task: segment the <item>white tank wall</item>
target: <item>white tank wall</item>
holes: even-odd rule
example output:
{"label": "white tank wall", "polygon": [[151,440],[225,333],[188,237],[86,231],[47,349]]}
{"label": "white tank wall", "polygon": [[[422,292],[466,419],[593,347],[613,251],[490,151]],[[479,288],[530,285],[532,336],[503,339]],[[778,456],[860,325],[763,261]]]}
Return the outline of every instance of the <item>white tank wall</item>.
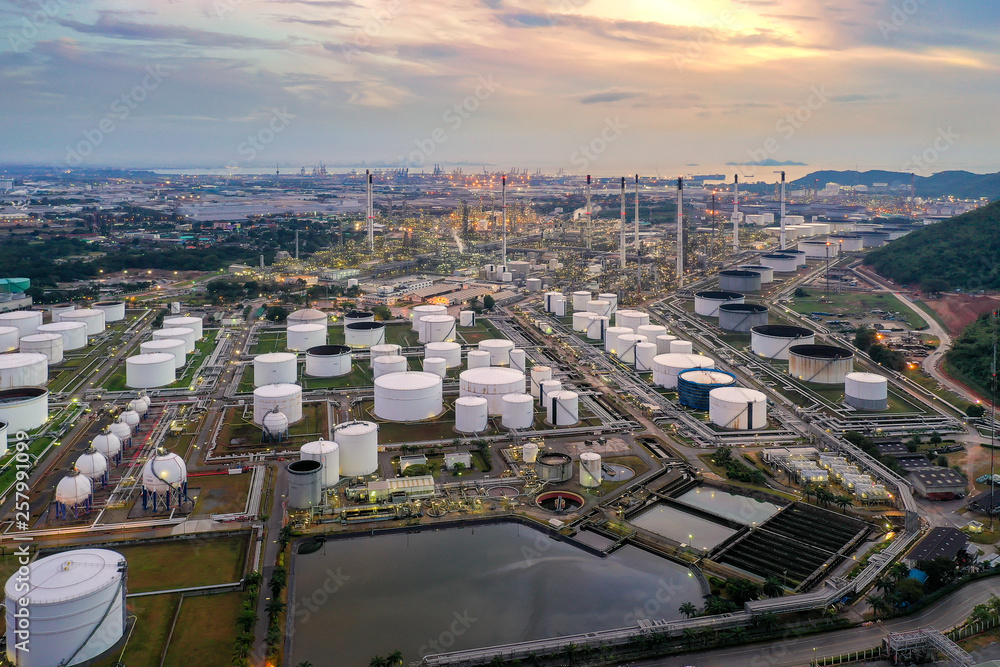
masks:
{"label": "white tank wall", "polygon": [[397,344],[379,344],[371,347],[369,351],[371,360],[382,356],[399,356],[402,352],[402,347]]}
{"label": "white tank wall", "polygon": [[153,340],[169,339],[173,340],[178,339],[185,341],[186,351],[189,355],[195,353],[196,349],[196,332],[193,328],[187,327],[171,327],[153,331],[151,336]]}
{"label": "white tank wall", "polygon": [[618,309],[618,298],[617,294],[613,293],[599,293],[596,299],[606,301],[610,304],[610,312],[607,314],[610,316],[614,315]]}
{"label": "white tank wall", "polygon": [[376,358],[371,361],[371,366],[373,374],[373,378],[378,378],[386,374],[404,372],[408,370],[408,363],[406,358],[398,355],[392,356],[384,356]]}
{"label": "white tank wall", "polygon": [[36,353],[20,353],[0,354],[0,389],[9,388],[44,385],[47,381],[48,369],[48,359],[44,354]]}
{"label": "white tank wall", "polygon": [[93,309],[105,312],[105,323],[109,323],[121,321],[125,319],[126,309],[124,302],[100,302],[93,304]]}
{"label": "white tank wall", "polygon": [[610,317],[613,313],[611,303],[603,299],[589,300],[586,306],[587,311],[597,315]]}
{"label": "white tank wall", "polygon": [[454,342],[435,342],[424,345],[424,358],[430,357],[441,358],[446,360],[448,368],[457,368],[461,366],[461,344]]}
{"label": "white tank wall", "polygon": [[621,362],[627,365],[634,365],[635,361],[635,350],[638,343],[646,342],[646,337],[635,334],[623,334],[618,336],[616,355]]}
{"label": "white tank wall", "polygon": [[751,349],[753,353],[769,359],[788,360],[789,356],[789,348],[796,345],[815,343],[815,334],[794,337],[778,336],[759,332],[751,329]]}
{"label": "white tank wall", "polygon": [[[64,352],[72,351],[86,347],[87,343],[87,332],[86,325],[81,322],[55,322],[41,325],[36,329],[40,333],[57,333],[63,336],[63,346]],[[4,344],[3,332],[0,330],[0,352],[6,351]]]}
{"label": "white tank wall", "polygon": [[564,317],[566,314],[566,298],[560,295],[560,296],[552,299],[551,304],[552,309],[550,312],[557,317]]}
{"label": "white tank wall", "polygon": [[552,379],[553,373],[551,367],[545,366],[535,366],[531,368],[530,375],[530,394],[537,399],[539,396],[539,386],[541,382]]}
{"label": "white tank wall", "polygon": [[580,454],[579,463],[580,485],[586,488],[594,488],[600,486],[603,479],[602,462],[600,454],[592,452],[585,452]]}
{"label": "white tank wall", "polygon": [[399,372],[381,376],[375,379],[374,398],[374,414],[381,419],[399,422],[419,421],[437,417],[443,410],[442,378],[431,373],[417,372]]}
{"label": "white tank wall", "polygon": [[479,350],[489,352],[491,366],[508,366],[510,363],[510,351],[514,349],[514,342],[504,339],[487,339],[479,342],[478,347]]}
{"label": "white tank wall", "polygon": [[488,402],[486,398],[475,396],[459,397],[455,402],[456,430],[463,433],[483,432],[488,426]]}
{"label": "white tank wall", "polygon": [[647,341],[653,342],[658,335],[667,335],[668,332],[665,326],[653,324],[638,326],[636,333],[646,337]]}
{"label": "white tank wall", "polygon": [[638,329],[641,326],[649,325],[650,321],[649,314],[636,310],[620,310],[615,313],[615,326],[627,328],[631,329],[634,334]]}
{"label": "white tank wall", "polygon": [[711,390],[709,394],[709,419],[719,427],[740,430],[753,430],[765,428],[767,424],[767,410],[766,395],[758,391],[741,387],[724,387]]}
{"label": "white tank wall", "polygon": [[18,346],[18,340],[20,336],[20,331],[17,327],[11,326],[0,326],[0,354],[17,350]]}
{"label": "white tank wall", "polygon": [[823,384],[843,384],[847,374],[853,371],[853,356],[842,358],[832,358],[805,356],[790,351],[788,373],[802,381]]}
{"label": "white tank wall", "polygon": [[578,311],[573,313],[573,330],[578,333],[585,333],[596,314],[585,310],[583,311]]}
{"label": "white tank wall", "polygon": [[845,375],[845,403],[861,410],[880,411],[888,408],[888,380],[883,376],[872,373],[852,372]]}
{"label": "white tank wall", "polygon": [[292,425],[303,418],[302,399],[302,389],[296,384],[277,384],[259,387],[254,390],[254,400],[253,421],[258,425],[262,424],[264,416],[276,408],[286,416]]}
{"label": "white tank wall", "polygon": [[39,353],[46,356],[50,365],[61,363],[64,357],[64,340],[62,335],[57,333],[39,333],[22,337],[19,341],[19,351],[23,353]]}
{"label": "white tank wall", "polygon": [[556,426],[571,426],[579,422],[579,397],[576,392],[563,390],[547,394],[546,401],[547,420],[549,424]]}
{"label": "white tank wall", "polygon": [[[385,344],[385,338],[386,334],[384,325],[373,328],[357,329],[352,326],[345,326],[345,341],[346,345],[356,348],[368,348],[379,345]],[[358,323],[361,324],[374,324],[372,323]]]}
{"label": "white tank wall", "polygon": [[[162,328],[189,328],[195,330],[195,340],[200,340],[204,334],[204,326],[202,318],[193,316],[183,316],[179,317],[168,317],[163,320]],[[290,315],[288,322],[293,323]]]}
{"label": "white tank wall", "polygon": [[792,256],[762,256],[759,262],[763,265],[771,267],[775,273],[791,273],[796,271],[798,267],[798,263],[796,258]]}
{"label": "white tank wall", "polygon": [[436,357],[425,357],[422,364],[424,372],[431,373],[443,378],[447,375],[447,362],[444,358]]}
{"label": "white tank wall", "polygon": [[476,322],[476,314],[474,311],[467,310],[459,312],[459,325],[463,327],[468,327],[475,326]]}
{"label": "white tank wall", "polygon": [[156,339],[140,343],[140,354],[168,353],[174,356],[174,363],[175,369],[180,369],[185,365],[186,359],[186,351],[187,345],[184,340],[178,339]]}
{"label": "white tank wall", "polygon": [[657,354],[666,354],[670,352],[670,346],[673,341],[678,340],[676,336],[668,334],[664,335],[660,335],[655,338],[655,342],[657,349]]}
{"label": "white tank wall", "polygon": [[658,352],[656,343],[642,342],[636,345],[634,354],[635,358],[635,370],[640,373],[652,371],[653,361]]}
{"label": "white tank wall", "polygon": [[310,348],[325,345],[327,341],[327,327],[319,324],[301,324],[286,327],[286,349],[296,351],[304,351]]}
{"label": "white tank wall", "polygon": [[634,333],[631,328],[614,326],[616,327],[608,327],[605,331],[605,351],[613,354],[617,354],[619,348],[618,343],[619,336],[624,335],[629,335]]}
{"label": "white tank wall", "polygon": [[677,339],[670,342],[670,354],[694,354],[693,342]]}
{"label": "white tank wall", "polygon": [[373,474],[378,468],[378,427],[376,423],[365,421],[338,424],[332,429],[331,436],[338,444],[340,449],[340,475],[344,477],[355,477]]}
{"label": "white tank wall", "polygon": [[163,387],[176,382],[175,358],[173,354],[158,352],[160,353],[142,354],[126,358],[126,386],[141,389]]}
{"label": "white tank wall", "polygon": [[490,352],[481,350],[470,350],[467,355],[467,368],[472,369],[490,366],[491,356]]}
{"label": "white tank wall", "polygon": [[562,390],[562,382],[556,379],[547,379],[549,380],[544,380],[539,383],[539,402],[543,409],[545,409],[549,395]]}
{"label": "white tank wall", "polygon": [[257,355],[253,360],[254,374],[254,386],[259,387],[271,384],[294,384],[297,379],[297,359],[295,354],[282,352]]}
{"label": "white tank wall", "polygon": [[572,306],[574,311],[587,311],[588,304],[592,299],[592,293],[589,291],[575,291],[572,295]]}
{"label": "white tank wall", "polygon": [[457,328],[455,317],[448,315],[435,315],[423,315],[418,323],[418,342],[422,343],[439,342],[447,342],[455,340]]}
{"label": "white tank wall", "polygon": [[52,323],[56,323],[60,322],[61,315],[64,313],[76,310],[76,305],[63,305],[61,306],[51,306],[50,309]]}
{"label": "white tank wall", "polygon": [[534,417],[534,402],[531,394],[509,394],[501,397],[502,427],[510,429],[527,429],[532,426]]}
{"label": "white tank wall", "polygon": [[415,332],[419,332],[419,321],[422,316],[427,315],[442,315],[447,314],[447,307],[435,304],[422,304],[414,307],[411,312],[411,329]]}
{"label": "white tank wall", "polygon": [[604,340],[607,329],[610,327],[610,316],[595,316],[589,322],[586,334],[588,339],[595,340]]}
{"label": "white tank wall", "polygon": [[744,303],[746,298],[742,295],[735,297],[720,298],[718,297],[700,296],[695,293],[695,314],[706,317],[718,317],[718,309],[720,305],[731,303]]}
{"label": "white tank wall", "polygon": [[525,372],[527,371],[526,364],[526,355],[525,350],[517,348],[510,350],[509,357],[509,367],[515,370]]}
{"label": "white tank wall", "polygon": [[289,509],[305,510],[322,504],[323,469],[321,462],[316,462],[311,459],[304,460],[319,464],[312,470],[300,470],[299,468],[304,465],[301,461],[286,465],[286,474],[288,485],[286,503]]}
{"label": "white tank wall", "polygon": [[507,368],[490,367],[472,369],[462,372],[460,376],[460,396],[483,396],[489,401],[489,415],[502,415],[502,395],[524,393],[526,388],[525,383],[525,376],[522,372]]}
{"label": "white tank wall", "polygon": [[522,458],[525,463],[534,464],[537,460],[537,456],[539,452],[539,447],[536,442],[529,441],[522,446]]}
{"label": "white tank wall", "polygon": [[18,337],[34,334],[36,330],[43,322],[43,313],[40,311],[19,310],[21,311],[15,311],[0,313],[0,326],[8,327],[15,327],[18,331]]}
{"label": "white tank wall", "polygon": [[336,354],[330,354],[306,353],[305,360],[305,374],[314,377],[339,377],[349,374],[352,369],[352,354],[349,350]]}
{"label": "white tank wall", "polygon": [[21,430],[30,431],[44,424],[48,418],[48,404],[49,394],[47,390],[39,396],[26,396],[13,400],[0,400],[0,421],[8,423],[8,433],[12,434]]}
{"label": "white tank wall", "polygon": [[9,428],[8,424],[4,421],[0,421],[0,457],[7,453],[8,445],[8,434]]}
{"label": "white tank wall", "polygon": [[300,460],[310,460],[317,461],[322,464],[321,479],[322,488],[334,487],[340,480],[340,452],[339,444],[333,441],[319,440],[304,444],[300,449]]}
{"label": "white tank wall", "polygon": [[669,353],[664,355],[657,355],[653,361],[653,383],[664,388],[673,389],[677,388],[677,377],[680,372],[693,368],[714,368],[715,364],[713,360],[702,355],[690,354]]}
{"label": "white tank wall", "polygon": [[[79,309],[71,312],[65,313],[60,316],[60,321],[75,321],[82,322],[87,325],[87,336],[97,336],[105,330],[105,312],[93,309]],[[39,312],[39,321],[41,315]]]}

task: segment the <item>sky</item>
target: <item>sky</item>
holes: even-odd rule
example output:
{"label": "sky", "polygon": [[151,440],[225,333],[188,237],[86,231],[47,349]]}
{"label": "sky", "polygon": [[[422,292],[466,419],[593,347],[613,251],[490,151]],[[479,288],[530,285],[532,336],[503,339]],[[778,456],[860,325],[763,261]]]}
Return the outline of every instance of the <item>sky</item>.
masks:
{"label": "sky", "polygon": [[26,162],[66,166],[230,166],[396,165],[429,170],[435,163],[467,165],[465,170],[523,168],[603,175],[734,170],[733,164],[769,160],[833,169],[876,168],[928,174],[943,170],[1000,171],[1000,132],[995,131],[1000,98],[1000,4],[994,0],[696,0],[282,0],[5,0],[0,12],[0,163]]}

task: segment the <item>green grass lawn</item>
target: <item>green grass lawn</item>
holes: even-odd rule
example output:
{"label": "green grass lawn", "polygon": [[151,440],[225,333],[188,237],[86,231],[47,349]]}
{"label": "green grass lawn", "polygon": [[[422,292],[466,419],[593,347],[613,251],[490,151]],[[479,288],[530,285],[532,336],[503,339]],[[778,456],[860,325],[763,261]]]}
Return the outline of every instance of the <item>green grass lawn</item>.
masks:
{"label": "green grass lawn", "polygon": [[239,592],[185,597],[163,665],[167,667],[188,667],[194,665],[230,665],[236,631],[235,622],[242,608],[243,593]]}
{"label": "green grass lawn", "polygon": [[927,323],[910,308],[890,294],[880,293],[871,294],[865,293],[825,294],[812,288],[806,290],[811,296],[807,298],[796,298],[788,304],[791,309],[799,313],[808,315],[814,312],[828,312],[838,316],[852,317],[863,316],[867,317],[871,310],[876,309],[898,313],[911,328],[917,329],[926,328]]}
{"label": "green grass lawn", "polygon": [[242,577],[249,539],[248,533],[243,535],[159,542],[132,546],[125,544],[107,547],[122,554],[128,561],[128,587],[130,592],[141,592],[236,582]]}
{"label": "green grass lawn", "polygon": [[180,598],[179,594],[135,598],[128,601],[128,615],[136,615],[136,624],[124,652],[120,650],[94,664],[96,667],[115,667],[120,664],[138,667],[154,667],[160,664],[160,660]]}
{"label": "green grass lawn", "polygon": [[192,511],[192,515],[209,514],[221,514],[241,512],[245,509],[252,475],[248,472],[237,475],[222,475],[189,477],[188,482],[189,495],[195,500],[195,505]]}

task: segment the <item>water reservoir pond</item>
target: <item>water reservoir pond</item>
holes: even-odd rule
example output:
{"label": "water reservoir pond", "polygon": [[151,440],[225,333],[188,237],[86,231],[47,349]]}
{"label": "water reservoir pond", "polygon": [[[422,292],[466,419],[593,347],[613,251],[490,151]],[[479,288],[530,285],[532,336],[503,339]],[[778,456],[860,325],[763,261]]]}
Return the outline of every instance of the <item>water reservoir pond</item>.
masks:
{"label": "water reservoir pond", "polygon": [[734,494],[707,486],[699,486],[677,497],[678,501],[749,526],[755,522],[759,525],[778,512],[782,508],[772,503]]}
{"label": "water reservoir pond", "polygon": [[331,541],[315,554],[296,556],[292,580],[294,591],[292,665],[307,660],[319,665],[365,666],[373,656],[401,650],[407,663],[429,653],[471,648],[634,625],[637,617],[679,619],[678,607],[687,600],[698,604],[703,595],[697,579],[686,568],[628,545],[604,559],[515,523],[492,525]]}
{"label": "water reservoir pond", "polygon": [[628,520],[631,524],[680,543],[688,544],[697,549],[706,549],[710,550],[738,531],[694,515],[672,506],[657,504]]}

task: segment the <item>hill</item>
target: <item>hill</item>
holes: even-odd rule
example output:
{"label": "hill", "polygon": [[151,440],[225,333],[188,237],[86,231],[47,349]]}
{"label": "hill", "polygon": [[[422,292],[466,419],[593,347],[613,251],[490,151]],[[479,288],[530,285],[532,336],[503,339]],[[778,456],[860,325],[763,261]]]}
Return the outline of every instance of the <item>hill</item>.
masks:
{"label": "hill", "polygon": [[994,202],[986,206],[932,225],[918,229],[888,245],[870,252],[864,261],[880,274],[902,284],[923,286],[924,291],[1000,289],[1000,202]]}
{"label": "hill", "polygon": [[990,396],[991,390],[992,343],[993,335],[993,322],[990,314],[985,314],[967,327],[959,338],[954,341],[952,348],[946,354],[947,371],[957,379],[971,386],[985,396]]}
{"label": "hill", "polygon": [[[971,198],[986,197],[992,200],[1000,199],[1000,173],[978,174],[966,171],[943,171],[928,177],[917,176],[913,178],[915,196],[926,197],[953,196],[960,198]],[[843,185],[865,185],[870,187],[877,183],[886,183],[890,186],[909,186],[911,179],[910,173],[878,170],[860,172],[851,170],[845,171],[824,170],[814,172],[792,182],[794,186],[813,187],[818,183],[821,188],[828,182],[834,182]]]}

